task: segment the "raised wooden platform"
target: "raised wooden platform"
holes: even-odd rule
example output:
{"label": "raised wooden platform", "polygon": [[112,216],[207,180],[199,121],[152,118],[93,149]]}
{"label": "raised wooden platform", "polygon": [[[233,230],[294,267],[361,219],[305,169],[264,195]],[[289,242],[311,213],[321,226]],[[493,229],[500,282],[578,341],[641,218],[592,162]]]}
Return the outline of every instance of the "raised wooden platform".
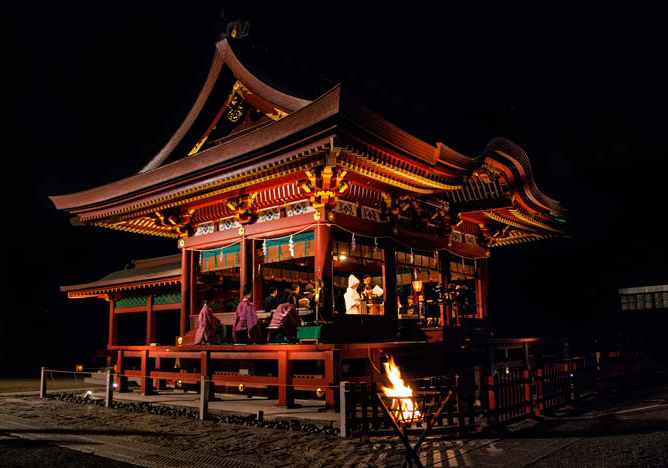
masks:
{"label": "raised wooden platform", "polygon": [[342,380],[353,382],[372,382],[380,380],[381,362],[383,354],[391,355],[400,360],[410,360],[416,364],[409,366],[413,377],[438,373],[442,366],[442,342],[383,342],[378,343],[255,345],[194,345],[172,346],[109,346],[107,352],[115,362],[118,392],[127,390],[127,377],[139,377],[141,382],[141,394],[150,394],[155,389],[193,385],[198,385],[202,378],[212,381],[216,388],[222,390],[227,387],[261,388],[277,393],[279,406],[293,406],[295,391],[323,394],[328,408],[337,408],[339,384]]}

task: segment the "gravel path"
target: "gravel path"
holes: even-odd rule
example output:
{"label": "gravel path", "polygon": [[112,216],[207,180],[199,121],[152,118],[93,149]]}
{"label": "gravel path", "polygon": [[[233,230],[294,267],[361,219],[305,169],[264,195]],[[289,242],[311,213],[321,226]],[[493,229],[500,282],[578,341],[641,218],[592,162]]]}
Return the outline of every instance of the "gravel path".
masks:
{"label": "gravel path", "polygon": [[[190,467],[229,466],[237,468],[274,467],[369,467],[401,466],[405,451],[396,437],[374,437],[368,444],[356,439],[344,439],[331,435],[263,428],[125,411],[28,396],[0,397],[0,433],[13,440],[17,437],[46,443],[38,449],[66,458],[70,453],[54,450],[53,444],[145,467],[169,466]],[[420,453],[424,466],[455,467],[467,466],[559,468],[568,467],[651,467],[668,466],[668,390],[658,394],[614,395],[587,413],[518,424],[498,437],[474,435],[457,440],[442,436],[429,438]],[[0,464],[20,454],[20,450],[10,444],[0,444]],[[79,466],[124,466],[128,465],[96,465]],[[64,466],[78,466],[65,461]]]}

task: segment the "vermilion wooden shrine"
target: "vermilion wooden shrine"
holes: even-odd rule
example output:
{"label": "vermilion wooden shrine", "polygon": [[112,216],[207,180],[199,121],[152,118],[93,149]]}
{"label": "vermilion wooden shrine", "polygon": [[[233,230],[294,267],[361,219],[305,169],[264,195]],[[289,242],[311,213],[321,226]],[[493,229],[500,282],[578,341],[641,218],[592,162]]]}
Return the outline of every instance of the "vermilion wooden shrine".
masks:
{"label": "vermilion wooden shrine", "polygon": [[[176,239],[180,255],[136,261],[132,267],[92,283],[63,287],[70,298],[97,297],[110,302],[108,351],[114,354],[118,373],[142,376],[142,391],[149,392],[153,384],[196,382],[203,375],[210,376],[217,385],[278,386],[280,404],[290,404],[292,389],[324,387],[328,404],[334,404],[333,385],[341,379],[369,379],[369,373],[355,364],[355,360],[380,360],[380,348],[383,352],[429,354],[443,342],[444,330],[473,322],[483,323],[489,314],[487,261],[491,248],[566,235],[564,209],[537,189],[526,152],[503,137],[492,140],[478,157],[465,156],[441,143],[429,144],[401,130],[365,107],[338,85],[315,100],[302,99],[269,86],[246,69],[225,39],[217,43],[213,62],[204,86],[184,121],[164,147],[139,173],[115,182],[78,193],[50,197],[57,208],[73,214],[78,223]],[[318,309],[314,319],[321,326],[308,345],[190,345],[195,319],[206,291],[213,293],[221,322],[227,324],[245,285],[252,285],[254,304],[259,311],[270,286],[315,285]],[[384,291],[381,299],[358,314],[346,314],[343,298],[349,275],[368,275]],[[146,314],[145,341],[126,344],[116,330],[124,313]],[[178,314],[178,327],[160,329],[163,310]],[[240,360],[260,361],[250,372]]]}

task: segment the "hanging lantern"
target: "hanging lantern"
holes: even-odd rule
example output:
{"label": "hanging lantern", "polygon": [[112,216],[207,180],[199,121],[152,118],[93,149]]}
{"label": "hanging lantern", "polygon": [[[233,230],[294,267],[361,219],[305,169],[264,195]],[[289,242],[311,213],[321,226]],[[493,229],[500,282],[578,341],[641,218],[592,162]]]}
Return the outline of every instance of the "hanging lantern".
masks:
{"label": "hanging lantern", "polygon": [[288,244],[291,257],[294,257],[294,244],[293,235],[290,235],[289,242]]}
{"label": "hanging lantern", "polygon": [[266,257],[267,255],[267,241],[265,238],[262,244],[262,248],[263,256]]}

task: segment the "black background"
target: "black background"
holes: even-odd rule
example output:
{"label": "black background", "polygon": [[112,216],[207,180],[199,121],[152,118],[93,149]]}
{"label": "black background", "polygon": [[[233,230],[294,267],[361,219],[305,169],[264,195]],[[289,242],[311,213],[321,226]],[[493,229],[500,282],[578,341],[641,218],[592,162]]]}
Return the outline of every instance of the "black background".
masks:
{"label": "black background", "polygon": [[279,87],[310,98],[340,82],[352,89],[358,98],[402,128],[428,142],[440,142],[473,157],[495,136],[508,137],[529,153],[538,187],[568,209],[574,238],[493,249],[491,261],[491,311],[498,334],[509,336],[559,336],[600,337],[635,320],[617,313],[616,288],[668,282],[668,250],[665,245],[666,111],[665,39],[658,12],[637,7],[617,9],[538,3],[531,7],[492,6],[476,2],[471,9],[424,7],[413,1],[391,9],[386,4],[314,2],[299,6],[290,3],[232,2],[173,4],[90,2],[86,4],[25,3],[4,14],[9,21],[9,50],[4,59],[6,111],[3,204],[3,304],[0,317],[0,373],[33,372],[39,365],[62,366],[92,362],[94,350],[106,345],[107,325],[106,303],[95,300],[68,301],[57,286],[92,281],[136,259],[177,252],[175,241],[88,227],[71,227],[67,214],[56,211],[46,196],[76,192],[126,177],[140,169],[166,142],[190,108],[208,72],[216,40],[224,28],[221,7],[231,20],[239,16],[251,22],[246,65]]}

